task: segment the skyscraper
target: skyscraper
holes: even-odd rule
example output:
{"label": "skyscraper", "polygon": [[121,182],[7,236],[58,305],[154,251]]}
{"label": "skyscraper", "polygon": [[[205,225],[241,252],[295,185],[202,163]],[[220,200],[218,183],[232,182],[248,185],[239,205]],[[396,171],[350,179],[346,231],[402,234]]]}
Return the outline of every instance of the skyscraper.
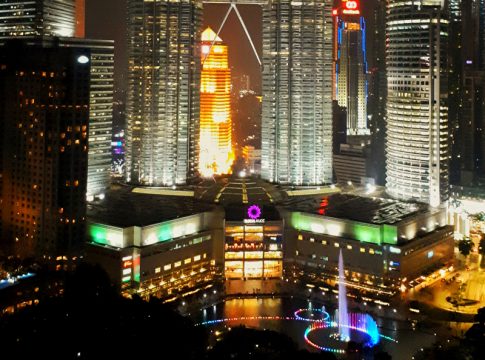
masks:
{"label": "skyscraper", "polygon": [[334,10],[335,19],[333,24],[336,28],[334,41],[335,45],[334,55],[336,79],[335,78],[336,96],[339,105],[346,108],[347,112],[347,135],[369,135],[369,130],[367,124],[367,75],[366,42],[366,23],[363,16],[361,16],[359,1],[349,0],[342,0],[340,6]]}
{"label": "skyscraper", "polygon": [[272,182],[299,185],[328,183],[332,181],[332,35],[332,3],[306,0],[295,2],[287,0],[269,2],[263,12],[263,72],[262,77],[263,97],[262,136],[262,178]]}
{"label": "skyscraper", "polygon": [[86,188],[88,139],[90,66],[89,59],[89,49],[61,47],[54,43],[48,44],[40,40],[35,44],[29,44],[25,41],[13,40],[0,48],[0,155],[0,213],[1,249],[12,255],[55,261],[58,256],[67,261],[78,255],[85,239]]}
{"label": "skyscraper", "polygon": [[128,0],[128,75],[126,147],[126,178],[129,183],[152,185],[171,185],[187,183],[188,176],[194,175],[198,163],[197,154],[199,107],[200,67],[200,35],[202,2],[198,0],[152,1]]}
{"label": "skyscraper", "polygon": [[[55,36],[70,37],[74,36],[76,27],[76,0],[5,0],[0,3],[0,38],[26,36]],[[83,2],[78,0],[79,6],[84,5]]]}
{"label": "skyscraper", "polygon": [[387,64],[388,98],[387,103],[387,190],[390,195],[400,199],[413,199],[429,203],[433,206],[437,206],[448,198],[448,169],[449,151],[448,147],[447,78],[446,58],[448,22],[445,16],[445,10],[441,1],[418,1],[411,3],[405,0],[390,0],[388,7],[387,32],[388,39]]}
{"label": "skyscraper", "polygon": [[81,39],[84,35],[84,4],[85,0],[9,0],[4,3],[0,3],[0,13],[4,12],[5,16],[0,16],[0,39],[27,38],[35,43],[38,37],[44,37],[48,43],[53,40],[48,37],[59,37],[58,42],[59,46],[71,47],[90,48],[91,79],[90,84],[90,97],[89,154],[87,197],[92,198],[102,196],[109,185],[111,164],[111,144],[114,80],[113,82],[114,66],[114,42],[109,40],[101,40]]}
{"label": "skyscraper", "polygon": [[201,52],[202,67],[201,76],[200,101],[200,137],[199,144],[200,150],[198,171],[203,176],[211,176],[215,174],[226,174],[231,172],[231,167],[234,160],[234,153],[232,145],[231,94],[231,72],[228,59],[228,48],[210,27],[202,33]]}
{"label": "skyscraper", "polygon": [[452,184],[467,186],[480,183],[485,176],[485,68],[481,59],[483,50],[485,46],[483,14],[484,1],[463,0],[463,1],[449,1],[450,22],[449,31],[450,42],[448,54],[449,66],[449,81],[450,85],[449,104],[450,133],[452,154],[450,168],[450,179]]}
{"label": "skyscraper", "polygon": [[381,185],[385,185],[385,164],[386,160],[385,149],[386,119],[387,86],[386,69],[386,22],[387,0],[379,0],[374,2],[372,27],[373,31],[371,37],[373,40],[373,51],[369,52],[369,64],[370,68],[369,73],[368,116],[369,121],[368,124],[371,135],[371,150],[372,172],[377,184]]}
{"label": "skyscraper", "polygon": [[104,196],[104,194],[110,183],[112,152],[111,146],[112,136],[114,84],[114,40],[106,40],[71,38],[61,38],[58,45],[62,47],[81,48],[90,48],[90,67],[91,71],[90,80],[90,103],[89,126],[89,145],[88,162],[87,195],[88,200]]}

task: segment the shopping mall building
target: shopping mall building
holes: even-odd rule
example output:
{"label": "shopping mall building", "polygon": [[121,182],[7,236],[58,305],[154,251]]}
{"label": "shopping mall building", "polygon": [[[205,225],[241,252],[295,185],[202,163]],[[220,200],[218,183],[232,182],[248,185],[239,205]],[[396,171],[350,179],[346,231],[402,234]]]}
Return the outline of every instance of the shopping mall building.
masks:
{"label": "shopping mall building", "polygon": [[216,284],[275,279],[282,283],[300,281],[306,284],[335,284],[339,252],[343,253],[348,285],[354,289],[391,295],[416,278],[448,266],[453,258],[453,228],[446,224],[446,209],[432,209],[423,204],[405,203],[393,200],[338,193],[294,196],[290,191],[282,195],[280,199],[256,197],[260,201],[220,202],[208,202],[191,194],[157,195],[135,192],[129,187],[119,187],[107,193],[105,199],[89,205],[88,214],[89,226],[88,261],[103,265],[113,281],[125,293],[137,293],[144,297],[152,295],[168,298],[187,295]]}

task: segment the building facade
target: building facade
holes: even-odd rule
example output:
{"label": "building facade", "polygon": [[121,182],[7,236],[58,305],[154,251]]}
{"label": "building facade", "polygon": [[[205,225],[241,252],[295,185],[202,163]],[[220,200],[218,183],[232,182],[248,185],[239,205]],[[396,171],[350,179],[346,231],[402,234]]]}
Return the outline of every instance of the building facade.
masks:
{"label": "building facade", "polygon": [[346,108],[347,114],[347,135],[369,135],[369,130],[367,124],[367,77],[366,32],[366,23],[363,16],[361,16],[359,2],[351,0],[344,0],[341,4],[334,12],[334,25],[336,28],[334,42],[336,49],[334,52],[335,56],[335,69],[336,77],[335,81],[336,91],[336,97],[339,105]]}
{"label": "building facade", "polygon": [[[97,204],[100,211],[89,210],[88,261],[101,264],[108,272],[113,282],[120,286],[122,291],[146,296],[155,295],[170,299],[189,295],[215,284],[225,284],[226,293],[239,294],[248,293],[261,286],[261,282],[272,281],[280,291],[289,292],[295,284],[330,287],[335,285],[339,251],[343,251],[348,285],[354,290],[390,297],[400,290],[412,287],[413,280],[448,268],[453,257],[453,227],[447,226],[445,209],[430,208],[425,204],[413,204],[383,199],[341,194],[318,196],[298,196],[278,204],[232,204],[210,208],[192,198],[186,197],[176,200],[154,195],[136,194],[125,188],[121,196],[112,190],[104,201]],[[124,204],[124,209],[105,208],[115,198],[115,204]]]}
{"label": "building facade", "polygon": [[450,182],[455,185],[461,185],[465,186],[482,184],[485,178],[485,78],[485,66],[483,62],[483,53],[485,39],[483,35],[485,30],[484,14],[485,1],[480,1],[466,0],[462,1],[449,1],[449,8],[450,18],[449,35],[450,39],[448,56],[449,66],[449,114],[451,147],[452,151],[450,166]]}
{"label": "building facade", "polygon": [[126,147],[126,180],[130,183],[150,185],[173,185],[186,183],[189,176],[194,175],[198,160],[198,140],[200,69],[200,41],[202,10],[202,2],[196,0],[158,1],[128,0],[128,73]]}
{"label": "building facade", "polygon": [[90,75],[89,48],[67,48],[40,43],[35,45],[13,40],[0,48],[0,115],[2,127],[0,177],[1,227],[2,241],[8,254],[23,258],[32,257],[43,261],[66,260],[75,260],[84,244],[86,203],[86,187],[88,152],[89,92]]}
{"label": "building facade", "polygon": [[332,3],[306,0],[299,2],[283,1],[271,1],[263,11],[263,72],[262,76],[263,90],[262,139],[262,178],[271,182],[297,185],[329,183],[332,179],[332,35]]}
{"label": "building facade", "polygon": [[386,144],[387,162],[387,174],[386,185],[389,195],[399,199],[414,199],[436,206],[447,200],[449,191],[448,166],[449,157],[448,134],[448,96],[446,58],[448,21],[445,16],[446,12],[441,1],[431,2],[418,2],[411,4],[403,0],[393,0],[388,3],[387,37],[388,42],[386,63],[388,91],[387,106],[387,140]]}
{"label": "building facade", "polygon": [[58,38],[59,46],[90,48],[91,81],[90,86],[90,97],[89,151],[87,197],[91,199],[102,196],[110,184],[112,120],[113,114],[114,68],[114,41],[108,40],[100,40],[84,39],[85,29],[85,0],[49,0],[19,1],[10,1],[0,4],[0,13],[6,14],[0,21],[0,40],[5,39],[20,38],[29,39],[30,43],[35,43],[39,37],[43,37],[46,43],[51,43],[55,41],[52,37]]}
{"label": "building facade", "polygon": [[[7,0],[0,3],[0,14],[2,14],[0,21],[0,39],[5,38],[25,36],[50,36],[73,37],[76,32],[76,16],[81,19],[81,10],[84,6],[84,1],[74,0]],[[75,8],[78,4],[78,9]]]}
{"label": "building facade", "polygon": [[371,135],[372,167],[374,176],[378,185],[385,185],[385,168],[386,156],[385,151],[387,86],[386,69],[386,20],[387,2],[384,0],[378,0],[375,4],[372,15],[373,28],[371,35],[374,40],[374,44],[373,51],[369,51],[369,54],[374,54],[374,57],[369,56],[369,72],[368,117],[369,121],[368,123]]}
{"label": "building facade", "polygon": [[200,122],[199,157],[198,172],[205,177],[209,177],[215,174],[230,174],[234,156],[232,141],[231,81],[231,72],[228,57],[228,48],[210,27],[202,33],[201,52],[202,69],[201,74],[200,103]]}

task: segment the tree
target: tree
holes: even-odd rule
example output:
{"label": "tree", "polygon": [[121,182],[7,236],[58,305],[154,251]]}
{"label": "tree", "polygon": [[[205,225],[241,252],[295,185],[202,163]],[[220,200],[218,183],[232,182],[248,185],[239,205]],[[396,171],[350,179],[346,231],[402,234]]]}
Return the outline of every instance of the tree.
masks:
{"label": "tree", "polygon": [[469,238],[466,238],[458,242],[458,248],[461,254],[466,257],[469,255],[473,247],[473,243],[472,242]]}
{"label": "tree", "polygon": [[224,334],[221,340],[217,342],[214,346],[208,353],[207,360],[224,360],[228,359],[241,360],[292,360],[296,359],[301,360],[336,360],[336,357],[331,353],[311,353],[305,350],[298,350],[297,344],[290,338],[284,334],[269,330],[262,330],[247,328],[242,326],[238,326]]}

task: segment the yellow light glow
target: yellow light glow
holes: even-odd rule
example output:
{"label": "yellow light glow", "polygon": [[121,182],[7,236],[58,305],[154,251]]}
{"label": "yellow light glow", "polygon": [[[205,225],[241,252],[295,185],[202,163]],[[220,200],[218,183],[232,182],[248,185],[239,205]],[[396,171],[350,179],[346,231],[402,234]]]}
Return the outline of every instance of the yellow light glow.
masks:
{"label": "yellow light glow", "polygon": [[232,172],[231,168],[234,160],[234,153],[232,143],[232,131],[230,85],[231,74],[228,62],[228,48],[211,28],[207,28],[202,34],[201,54],[202,60],[200,103],[200,136],[199,171],[202,176],[209,177],[215,174],[228,174]]}

